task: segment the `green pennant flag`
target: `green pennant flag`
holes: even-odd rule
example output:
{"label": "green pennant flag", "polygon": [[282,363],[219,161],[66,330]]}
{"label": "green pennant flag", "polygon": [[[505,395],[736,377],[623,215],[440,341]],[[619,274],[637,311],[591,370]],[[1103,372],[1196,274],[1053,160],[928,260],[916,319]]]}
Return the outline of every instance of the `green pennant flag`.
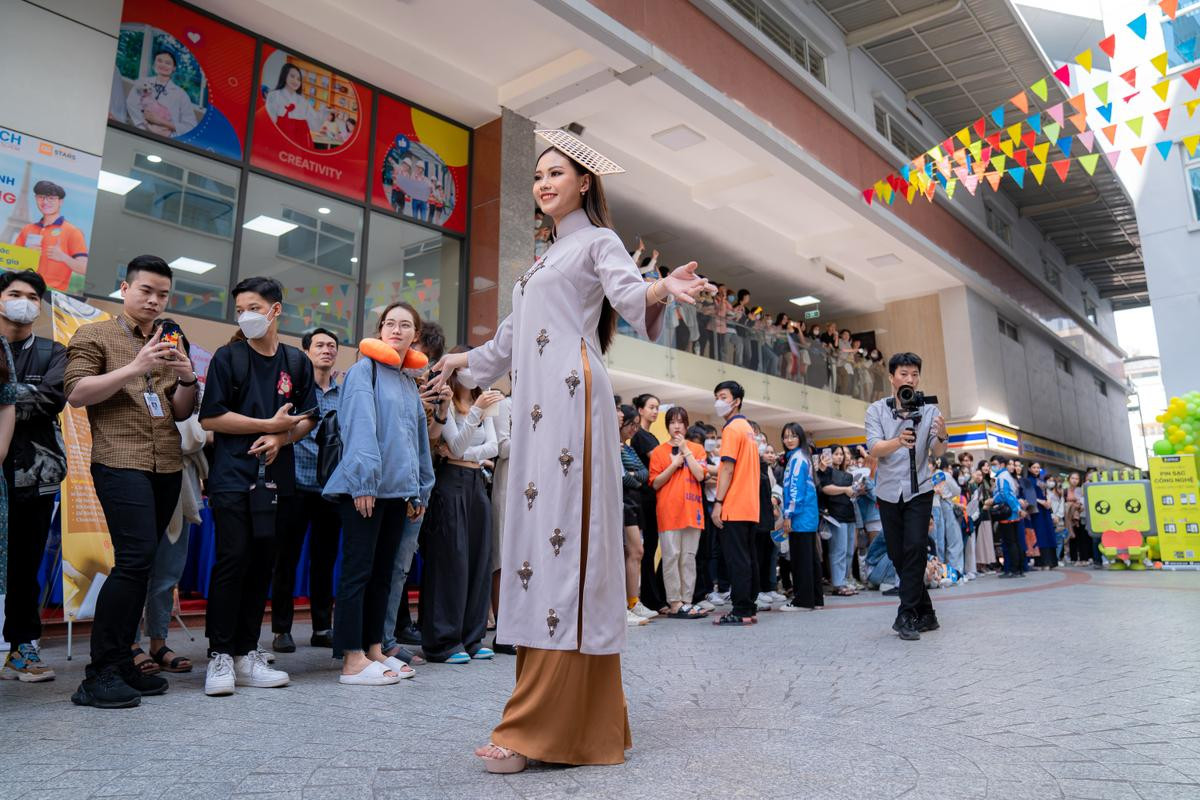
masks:
{"label": "green pennant flag", "polygon": [[1006,156],[1000,155],[991,158],[989,164],[997,171],[1003,173],[1005,170]]}
{"label": "green pennant flag", "polygon": [[1106,81],[1096,86],[1093,90],[1101,104],[1108,104],[1108,82]]}
{"label": "green pennant flag", "polygon": [[1080,164],[1089,175],[1093,174],[1100,156],[1099,152],[1088,155],[1080,156],[1077,159]]}
{"label": "green pennant flag", "polygon": [[982,142],[978,140],[971,144],[969,151],[972,157],[977,161],[981,159],[981,152]]}
{"label": "green pennant flag", "polygon": [[1045,78],[1038,81],[1031,86],[1030,85],[1030,90],[1044,102],[1047,100],[1047,82]]}
{"label": "green pennant flag", "polygon": [[1045,137],[1052,142],[1057,141],[1061,126],[1057,123],[1053,122],[1044,125],[1043,129]]}
{"label": "green pennant flag", "polygon": [[1141,136],[1143,127],[1143,117],[1139,116],[1140,117],[1133,118],[1126,121],[1127,126],[1134,132],[1136,136]]}

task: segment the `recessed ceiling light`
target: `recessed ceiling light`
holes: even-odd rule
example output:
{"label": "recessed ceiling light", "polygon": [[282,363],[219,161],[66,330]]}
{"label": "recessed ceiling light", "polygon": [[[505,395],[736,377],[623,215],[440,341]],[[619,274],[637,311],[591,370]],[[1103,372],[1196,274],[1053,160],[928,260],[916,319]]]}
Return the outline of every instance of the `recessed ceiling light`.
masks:
{"label": "recessed ceiling light", "polygon": [[405,272],[405,277],[415,277],[415,273],[413,272]]}
{"label": "recessed ceiling light", "polygon": [[158,155],[154,154],[146,155],[146,160],[152,163],[158,163],[162,162],[162,157]]}
{"label": "recessed ceiling light", "polygon": [[686,125],[683,124],[652,134],[651,138],[671,150],[678,151],[703,143],[707,139],[703,135]]}
{"label": "recessed ceiling light", "polygon": [[297,228],[296,224],[265,215],[260,215],[244,223],[243,227],[250,230],[277,237],[282,235]]}
{"label": "recessed ceiling light", "polygon": [[139,185],[142,181],[102,170],[99,171],[97,186],[99,190],[123,196]]}
{"label": "recessed ceiling light", "polygon": [[327,207],[319,207],[317,210],[318,213],[324,215],[331,213],[331,210]]}
{"label": "recessed ceiling light", "polygon": [[117,289],[107,295],[107,297],[114,299],[119,300],[123,299],[120,289]]}
{"label": "recessed ceiling light", "polygon": [[329,305],[329,301],[321,301],[319,306],[326,307]]}
{"label": "recessed ceiling light", "polygon": [[350,260],[351,263],[358,263],[358,257],[351,257]]}
{"label": "recessed ceiling light", "polygon": [[873,257],[867,259],[869,263],[878,268],[882,268],[895,265],[902,263],[901,259],[891,252],[886,254]]}
{"label": "recessed ceiling light", "polygon": [[172,269],[179,270],[195,274],[203,274],[218,266],[214,263],[206,262],[182,256],[169,263],[169,265]]}
{"label": "recessed ceiling light", "polygon": [[798,306],[805,306],[817,304],[821,301],[816,297],[811,295],[801,296],[802,297],[791,298],[789,302]]}

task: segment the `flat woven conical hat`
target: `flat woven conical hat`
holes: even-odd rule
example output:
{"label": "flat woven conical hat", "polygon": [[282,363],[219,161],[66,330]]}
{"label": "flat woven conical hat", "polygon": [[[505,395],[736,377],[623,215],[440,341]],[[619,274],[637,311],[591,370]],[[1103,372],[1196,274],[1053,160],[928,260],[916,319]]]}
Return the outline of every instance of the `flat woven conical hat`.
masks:
{"label": "flat woven conical hat", "polygon": [[565,131],[557,129],[543,129],[534,131],[549,143],[563,152],[594,174],[599,175],[621,174],[626,170],[575,136]]}

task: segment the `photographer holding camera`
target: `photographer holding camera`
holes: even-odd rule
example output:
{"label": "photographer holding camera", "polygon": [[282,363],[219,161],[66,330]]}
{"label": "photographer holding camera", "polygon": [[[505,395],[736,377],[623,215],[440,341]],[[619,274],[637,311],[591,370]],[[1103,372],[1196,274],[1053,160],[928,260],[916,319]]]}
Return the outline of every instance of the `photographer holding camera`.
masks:
{"label": "photographer holding camera", "polygon": [[900,585],[900,606],[893,628],[905,640],[918,640],[921,632],[936,630],[939,626],[924,580],[933,496],[928,457],[940,457],[946,450],[947,434],[944,419],[936,406],[937,398],[918,391],[922,361],[918,355],[908,352],[892,355],[888,365],[893,396],[875,402],[868,407],[865,419],[867,444],[870,455],[878,459],[875,488],[889,557],[897,569]]}

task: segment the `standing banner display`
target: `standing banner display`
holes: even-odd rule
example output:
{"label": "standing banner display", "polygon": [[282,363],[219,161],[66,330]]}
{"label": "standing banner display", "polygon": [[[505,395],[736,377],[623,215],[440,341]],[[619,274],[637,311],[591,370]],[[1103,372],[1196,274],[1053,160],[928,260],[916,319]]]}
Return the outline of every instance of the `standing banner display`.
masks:
{"label": "standing banner display", "polygon": [[467,129],[387,96],[380,95],[377,110],[374,173],[371,177],[371,196],[374,204],[411,218],[459,232],[466,231],[467,188],[470,146],[470,135]]}
{"label": "standing banner display", "polygon": [[253,84],[254,39],[206,16],[164,0],[125,0],[111,88],[109,118],[131,125],[144,132],[178,141],[235,159],[241,159]]}
{"label": "standing banner display", "polygon": [[1160,551],[1164,565],[1175,564],[1197,565],[1200,561],[1200,457],[1189,454],[1151,457],[1149,464],[1150,478],[1158,530]]}
{"label": "standing banner display", "polygon": [[[64,619],[69,622],[92,618],[99,590],[114,564],[114,554],[103,511],[96,496],[90,469],[92,436],[86,409],[67,405],[60,417],[68,464],[67,476],[61,487],[61,513],[62,571]],[[53,332],[54,340],[65,346],[81,325],[112,319],[110,314],[58,292],[52,292]]]}
{"label": "standing banner display", "polygon": [[0,269],[37,271],[50,288],[82,295],[87,269],[88,247],[94,219],[101,158],[11,129],[0,127]]}
{"label": "standing banner display", "polygon": [[250,160],[254,165],[316,187],[360,201],[365,197],[367,164],[369,155],[371,91],[353,80],[300,56],[263,44],[259,74]]}

